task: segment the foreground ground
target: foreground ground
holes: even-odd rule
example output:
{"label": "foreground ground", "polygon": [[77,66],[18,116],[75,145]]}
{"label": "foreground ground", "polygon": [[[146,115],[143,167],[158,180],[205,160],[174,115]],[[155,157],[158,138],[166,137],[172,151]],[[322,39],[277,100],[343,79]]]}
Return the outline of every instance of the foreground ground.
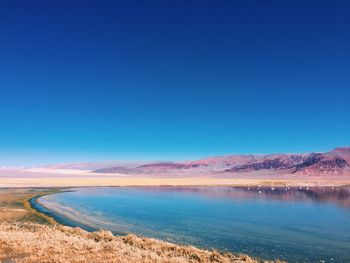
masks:
{"label": "foreground ground", "polygon": [[193,247],[176,245],[153,239],[136,237],[135,235],[130,235],[121,237],[115,236],[109,231],[101,231],[90,233],[80,229],[61,226],[51,226],[27,223],[13,224],[4,223],[0,225],[0,253],[2,260],[10,259],[16,262],[118,262],[122,263],[127,262],[213,262],[259,262],[245,255],[240,256],[231,254],[223,254],[213,251],[201,250]]}
{"label": "foreground ground", "polygon": [[78,228],[72,228],[54,224],[52,220],[30,208],[28,204],[28,199],[35,195],[57,191],[54,189],[33,189],[25,188],[21,189],[0,189],[0,262],[8,263],[17,262],[27,263],[32,262],[114,262],[118,263],[155,262],[175,262],[179,263],[192,262],[223,262],[262,262],[245,255],[223,254],[213,251],[202,250],[189,246],[181,246],[153,239],[136,237],[135,235],[115,236],[109,231],[87,232]]}

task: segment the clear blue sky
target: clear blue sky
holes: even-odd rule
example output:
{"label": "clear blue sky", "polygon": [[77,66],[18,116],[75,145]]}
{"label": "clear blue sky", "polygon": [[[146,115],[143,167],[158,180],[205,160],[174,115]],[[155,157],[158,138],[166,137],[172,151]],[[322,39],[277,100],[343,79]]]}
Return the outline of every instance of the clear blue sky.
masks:
{"label": "clear blue sky", "polygon": [[0,165],[111,159],[183,159],[230,153],[257,153],[325,151],[337,146],[350,145],[350,2],[346,0],[328,1],[259,1],[172,1],[168,0],[152,1],[28,1],[4,0],[0,5]]}

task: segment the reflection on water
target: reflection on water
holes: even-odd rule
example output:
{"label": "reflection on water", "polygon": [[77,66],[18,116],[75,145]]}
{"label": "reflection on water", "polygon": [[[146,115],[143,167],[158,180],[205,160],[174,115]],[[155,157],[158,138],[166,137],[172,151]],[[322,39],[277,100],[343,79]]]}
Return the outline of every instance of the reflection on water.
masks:
{"label": "reflection on water", "polygon": [[[301,201],[304,202],[327,202],[350,208],[350,187],[185,187],[159,187],[156,191],[173,191],[193,192],[213,198],[231,198],[235,200],[243,199],[268,200],[275,200],[293,202]],[[151,189],[155,192],[155,187]]]}
{"label": "reflection on water", "polygon": [[126,188],[93,188],[75,189],[75,191],[57,194],[40,198],[40,202],[57,213],[88,226],[96,228],[106,228],[116,232],[129,232],[179,243],[192,244],[202,247],[246,253],[263,258],[278,258],[296,262],[350,262],[350,189],[345,187],[299,188],[225,187],[146,187]]}

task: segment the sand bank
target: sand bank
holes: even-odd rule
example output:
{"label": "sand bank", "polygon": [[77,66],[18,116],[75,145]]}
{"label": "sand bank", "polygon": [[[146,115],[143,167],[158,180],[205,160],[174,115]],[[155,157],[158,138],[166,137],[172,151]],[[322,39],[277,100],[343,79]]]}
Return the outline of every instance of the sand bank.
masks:
{"label": "sand bank", "polygon": [[244,173],[232,175],[220,174],[220,176],[211,174],[207,174],[192,176],[166,174],[154,175],[141,175],[99,174],[87,171],[73,170],[49,169],[12,169],[0,169],[0,187],[77,187],[100,186],[221,186],[219,185],[228,186],[297,186],[345,186],[350,185],[350,175],[332,176],[319,176],[315,177],[309,176],[273,175],[266,173]]}
{"label": "sand bank", "polygon": [[273,179],[247,179],[201,178],[131,178],[133,177],[125,178],[107,178],[103,177],[85,178],[76,177],[72,178],[1,178],[0,187],[78,187],[101,186],[276,186],[297,186],[350,186],[350,180],[325,180],[319,179],[315,180],[309,179],[295,180]]}

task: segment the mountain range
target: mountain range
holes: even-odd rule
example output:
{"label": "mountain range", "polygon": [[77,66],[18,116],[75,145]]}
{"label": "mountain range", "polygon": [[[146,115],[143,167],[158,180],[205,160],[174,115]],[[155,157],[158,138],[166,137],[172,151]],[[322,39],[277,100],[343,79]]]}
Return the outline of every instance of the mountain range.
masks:
{"label": "mountain range", "polygon": [[267,154],[257,155],[253,154],[247,155],[233,155],[213,157],[197,160],[177,162],[158,162],[126,164],[111,164],[105,163],[105,166],[101,165],[93,171],[97,173],[139,174],[191,173],[192,174],[210,173],[219,174],[232,174],[252,172],[258,173],[264,171],[274,173],[293,174],[314,175],[318,176],[327,175],[341,175],[350,172],[350,147],[338,147],[331,151],[322,153],[292,154]]}

